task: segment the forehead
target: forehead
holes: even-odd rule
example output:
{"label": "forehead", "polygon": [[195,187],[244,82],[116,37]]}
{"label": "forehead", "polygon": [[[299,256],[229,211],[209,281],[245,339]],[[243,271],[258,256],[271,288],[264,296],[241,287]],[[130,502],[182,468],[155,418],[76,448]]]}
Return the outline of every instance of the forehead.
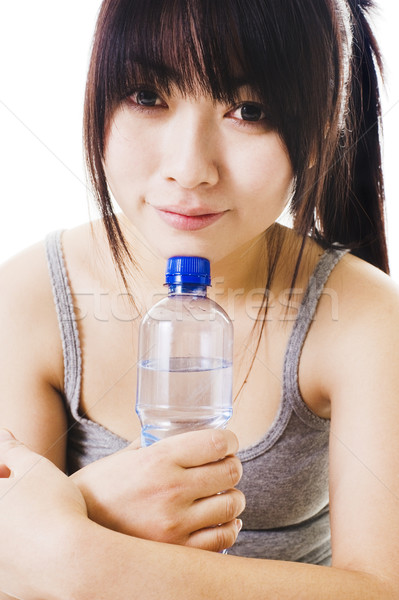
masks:
{"label": "forehead", "polygon": [[130,3],[138,9],[130,12],[123,27],[113,29],[113,41],[108,46],[108,59],[111,78],[110,86],[116,88],[122,94],[138,83],[151,82],[159,89],[169,93],[171,86],[175,86],[181,93],[191,95],[205,94],[217,99],[234,98],[238,88],[243,85],[256,86],[259,76],[254,69],[254,61],[246,55],[245,46],[251,50],[253,42],[243,39],[243,34],[239,27],[239,15],[232,8],[237,2],[222,2],[215,0],[211,3],[200,1],[160,1],[146,0],[146,2],[136,2]]}

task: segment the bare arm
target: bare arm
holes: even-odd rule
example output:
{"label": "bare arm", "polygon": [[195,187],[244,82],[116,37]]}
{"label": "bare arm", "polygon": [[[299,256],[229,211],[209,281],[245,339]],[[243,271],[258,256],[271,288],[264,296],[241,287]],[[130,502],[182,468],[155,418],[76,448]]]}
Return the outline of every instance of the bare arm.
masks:
{"label": "bare arm", "polygon": [[345,293],[353,297],[347,298],[341,293],[343,308],[335,345],[338,350],[332,356],[325,374],[326,385],[330,391],[332,410],[330,445],[330,493],[333,566],[343,569],[368,572],[376,577],[393,582],[399,595],[398,563],[399,549],[399,374],[398,366],[399,338],[399,292],[386,276],[378,272],[370,279],[361,276],[369,267],[359,262],[359,274],[356,268],[348,274],[352,281],[352,286],[343,282]]}
{"label": "bare arm", "polygon": [[[369,573],[342,568],[335,568],[225,556],[200,550],[139,539],[111,531],[87,519],[83,499],[76,486],[48,461],[29,451],[15,441],[0,442],[0,463],[7,464],[14,477],[0,480],[0,496],[3,509],[0,513],[0,526],[3,534],[0,546],[0,588],[9,594],[28,600],[33,600],[39,597],[43,600],[88,600],[94,598],[120,600],[145,598],[163,600],[187,599],[198,600],[211,597],[215,599],[250,600],[278,599],[335,600],[339,598],[366,600],[397,600],[399,591],[393,590],[394,580]],[[18,561],[10,560],[10,552],[17,551]],[[224,433],[219,431],[219,452]]]}
{"label": "bare arm", "polygon": [[39,244],[19,254],[0,267],[0,425],[11,429],[17,437],[38,453],[45,455],[61,469],[65,469],[66,431],[67,427],[66,416],[61,394],[63,386],[63,360],[61,343],[43,244]]}

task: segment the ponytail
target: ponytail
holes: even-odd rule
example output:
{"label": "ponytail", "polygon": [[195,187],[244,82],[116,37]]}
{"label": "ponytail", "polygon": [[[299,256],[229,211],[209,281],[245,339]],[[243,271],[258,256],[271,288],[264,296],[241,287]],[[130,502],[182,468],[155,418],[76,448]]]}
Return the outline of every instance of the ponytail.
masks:
{"label": "ponytail", "polygon": [[381,110],[378,80],[378,69],[382,75],[382,63],[378,46],[367,20],[366,10],[373,6],[372,0],[348,0],[352,18],[352,46],[351,71],[348,83],[348,104],[344,127],[336,150],[333,165],[327,177],[325,190],[319,209],[321,228],[316,234],[327,245],[332,245],[336,242],[351,249],[352,253],[388,273],[389,269],[385,230],[384,207],[384,191],[381,158]]}

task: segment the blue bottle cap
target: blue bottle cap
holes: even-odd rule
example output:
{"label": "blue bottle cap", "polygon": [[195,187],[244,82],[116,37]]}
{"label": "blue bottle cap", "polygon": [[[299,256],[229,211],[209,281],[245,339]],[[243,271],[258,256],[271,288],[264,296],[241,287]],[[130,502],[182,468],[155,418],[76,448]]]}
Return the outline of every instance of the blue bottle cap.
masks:
{"label": "blue bottle cap", "polygon": [[201,257],[176,256],[168,259],[165,274],[167,284],[173,284],[188,283],[208,286],[211,284],[210,269],[210,265],[209,260]]}

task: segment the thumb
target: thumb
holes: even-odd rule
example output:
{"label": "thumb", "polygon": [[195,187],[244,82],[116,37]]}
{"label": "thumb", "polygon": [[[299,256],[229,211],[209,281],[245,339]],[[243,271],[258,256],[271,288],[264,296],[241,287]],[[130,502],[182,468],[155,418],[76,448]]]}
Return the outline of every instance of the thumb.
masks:
{"label": "thumb", "polygon": [[141,438],[140,436],[136,438],[126,446],[126,447],[119,451],[121,453],[123,453],[134,450],[138,450],[141,449]]}
{"label": "thumb", "polygon": [[16,473],[27,470],[36,464],[41,457],[27,448],[24,444],[15,438],[11,432],[5,429],[0,429],[0,465],[4,466],[10,470]]}
{"label": "thumb", "polygon": [[138,437],[129,444],[128,448],[131,450],[136,450],[141,448],[141,436]]}
{"label": "thumb", "polygon": [[[141,447],[141,437],[139,436],[125,447],[112,454],[112,456],[123,454],[130,451],[135,450],[139,450]],[[76,474],[80,471],[74,473],[72,477],[75,478]],[[107,458],[109,457],[105,457],[105,459]]]}

